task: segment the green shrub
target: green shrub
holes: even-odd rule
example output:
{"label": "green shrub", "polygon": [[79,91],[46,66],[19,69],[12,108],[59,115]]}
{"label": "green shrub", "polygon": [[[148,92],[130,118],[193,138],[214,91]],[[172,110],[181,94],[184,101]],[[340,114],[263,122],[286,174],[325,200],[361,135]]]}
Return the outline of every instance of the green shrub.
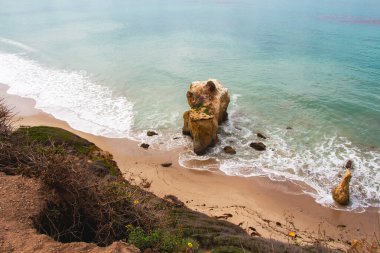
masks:
{"label": "green shrub", "polygon": [[149,248],[156,252],[170,253],[175,252],[185,252],[187,247],[188,243],[191,243],[194,253],[198,249],[199,245],[196,241],[190,239],[186,240],[177,235],[173,235],[165,231],[159,229],[151,231],[150,233],[147,233],[140,227],[127,226],[129,233],[129,237],[128,242],[136,246],[142,251]]}
{"label": "green shrub", "polygon": [[34,127],[21,127],[12,134],[15,136],[21,136],[23,140],[27,139],[28,140],[37,142],[41,144],[49,145],[53,143],[56,145],[62,145],[64,144],[73,148],[77,153],[82,154],[88,154],[95,150],[96,146],[92,143],[66,130],[54,127],[40,126]]}

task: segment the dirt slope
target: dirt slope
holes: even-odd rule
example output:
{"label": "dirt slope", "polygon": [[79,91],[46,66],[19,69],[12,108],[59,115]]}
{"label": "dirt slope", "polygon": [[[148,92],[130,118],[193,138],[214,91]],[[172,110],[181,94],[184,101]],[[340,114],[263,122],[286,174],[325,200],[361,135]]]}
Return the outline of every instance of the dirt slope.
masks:
{"label": "dirt slope", "polygon": [[23,253],[40,252],[46,253],[51,252],[58,253],[65,252],[69,253],[78,252],[103,253],[134,253],[140,251],[133,246],[120,242],[115,242],[107,247],[99,247],[94,244],[88,243],[61,243],[54,240],[48,236],[40,234],[33,228],[33,222],[31,218],[39,213],[44,204],[44,200],[39,193],[40,185],[36,179],[27,178],[19,176],[10,176],[0,172],[0,252],[5,253],[12,252]]}

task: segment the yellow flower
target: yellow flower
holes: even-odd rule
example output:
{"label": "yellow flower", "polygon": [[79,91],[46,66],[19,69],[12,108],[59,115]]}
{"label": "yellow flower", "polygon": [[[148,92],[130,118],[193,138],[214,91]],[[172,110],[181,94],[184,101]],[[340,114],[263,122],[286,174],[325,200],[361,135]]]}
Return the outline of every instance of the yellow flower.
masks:
{"label": "yellow flower", "polygon": [[194,245],[190,242],[188,242],[187,245],[189,248],[192,248],[193,246]]}
{"label": "yellow flower", "polygon": [[134,205],[136,205],[140,202],[137,200],[135,200],[133,201]]}
{"label": "yellow flower", "polygon": [[129,224],[125,226],[127,229],[132,229],[133,227],[133,225],[131,224]]}
{"label": "yellow flower", "polygon": [[293,238],[294,238],[298,235],[294,232],[292,231],[288,233],[288,237],[289,236]]}

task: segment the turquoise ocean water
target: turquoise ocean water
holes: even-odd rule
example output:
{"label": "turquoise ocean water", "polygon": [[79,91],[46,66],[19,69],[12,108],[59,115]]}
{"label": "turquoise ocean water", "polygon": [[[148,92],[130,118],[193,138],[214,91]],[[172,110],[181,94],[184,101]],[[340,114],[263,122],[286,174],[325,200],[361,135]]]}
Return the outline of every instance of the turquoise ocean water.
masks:
{"label": "turquoise ocean water", "polygon": [[[221,142],[204,157],[196,157],[190,150],[180,154],[180,164],[190,168],[193,160],[202,160],[195,169],[219,169],[229,175],[246,176],[268,176],[274,180],[297,179],[305,182],[314,190],[307,190],[319,203],[334,208],[342,208],[335,205],[330,196],[330,190],[344,171],[342,167],[348,159],[354,160],[352,187],[352,202],[347,210],[360,211],[369,206],[380,207],[380,2],[376,0],[241,0],[194,0],[182,1],[168,0],[54,1],[0,0],[0,82],[10,86],[10,93],[33,98],[37,101],[37,107],[67,121],[76,129],[108,137],[126,137],[149,142],[159,148],[169,149],[182,145],[190,146],[189,140],[184,138],[173,140],[172,137],[181,136],[182,114],[188,107],[185,94],[191,81],[216,78],[229,88],[231,96],[230,119],[220,130]],[[255,132],[261,132],[270,137],[265,142],[269,149],[259,154],[247,146],[257,139]],[[221,151],[224,145],[233,145],[237,150],[237,156],[228,156]],[[160,136],[147,139],[144,133],[148,128],[160,131]]]}

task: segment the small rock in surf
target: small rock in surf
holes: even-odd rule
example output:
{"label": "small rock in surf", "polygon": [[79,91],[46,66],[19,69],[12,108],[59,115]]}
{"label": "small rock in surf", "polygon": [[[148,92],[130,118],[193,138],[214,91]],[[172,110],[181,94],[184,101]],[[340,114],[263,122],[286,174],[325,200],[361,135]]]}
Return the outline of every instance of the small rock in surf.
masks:
{"label": "small rock in surf", "polygon": [[264,143],[260,142],[252,142],[250,145],[250,147],[256,149],[254,150],[262,151],[266,150],[266,147]]}

